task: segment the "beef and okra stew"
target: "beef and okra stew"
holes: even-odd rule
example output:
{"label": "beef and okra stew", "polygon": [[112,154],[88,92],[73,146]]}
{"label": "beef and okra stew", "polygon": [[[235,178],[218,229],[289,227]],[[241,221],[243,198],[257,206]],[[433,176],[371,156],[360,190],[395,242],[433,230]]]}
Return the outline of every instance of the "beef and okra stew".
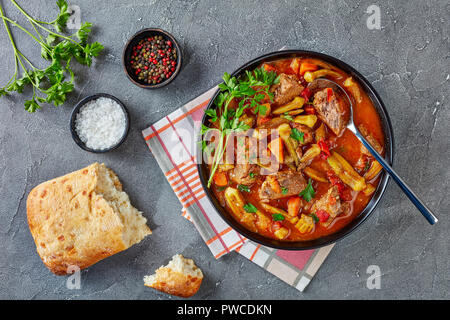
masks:
{"label": "beef and okra stew", "polygon": [[203,138],[202,145],[204,159],[207,163],[209,175],[208,185],[220,204],[242,225],[249,230],[269,238],[285,241],[312,240],[335,232],[347,224],[361,212],[370,200],[379,182],[380,165],[350,131],[346,129],[349,113],[348,106],[333,87],[313,87],[314,80],[320,78],[330,79],[344,88],[352,101],[354,113],[354,120],[360,131],[380,154],[384,154],[384,138],[380,119],[370,99],[353,77],[325,61],[306,57],[299,57],[268,62],[236,78],[225,73],[214,106],[206,111],[208,125],[202,127]]}

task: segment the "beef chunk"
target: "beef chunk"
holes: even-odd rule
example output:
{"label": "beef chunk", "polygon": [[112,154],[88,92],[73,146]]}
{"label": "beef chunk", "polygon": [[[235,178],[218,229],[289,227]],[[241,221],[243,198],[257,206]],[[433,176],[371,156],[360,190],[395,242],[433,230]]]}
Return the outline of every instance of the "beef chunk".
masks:
{"label": "beef chunk", "polygon": [[338,136],[343,132],[347,124],[346,118],[344,113],[345,111],[342,100],[335,95],[334,90],[330,97],[330,101],[328,101],[328,97],[327,88],[326,88],[315,93],[314,98],[313,104],[316,111],[320,120],[321,120]]}
{"label": "beef chunk", "polygon": [[[366,127],[362,124],[358,126],[358,128],[360,132],[367,140],[374,149],[380,154],[382,154],[383,150],[383,148],[379,142],[372,136]],[[370,152],[361,143],[361,152],[366,155],[372,156]]]}
{"label": "beef chunk", "polygon": [[[256,174],[258,173],[259,169],[257,165],[255,164],[245,163],[243,164],[236,164],[233,170],[230,174],[230,178],[235,182],[239,184],[246,185],[251,185],[255,180]],[[253,177],[249,174],[254,173]]]}
{"label": "beef chunk", "polygon": [[[268,180],[264,181],[260,188],[259,192],[259,196],[262,201],[266,201],[276,199],[292,196],[297,194],[304,190],[307,184],[303,176],[300,172],[289,170],[284,170],[278,172],[273,176],[280,186],[280,190],[274,190],[272,186]],[[283,193],[282,191],[286,191]]]}
{"label": "beef chunk", "polygon": [[284,73],[280,74],[279,83],[271,86],[270,90],[274,95],[274,103],[280,106],[287,103],[291,101],[296,97],[300,95],[304,88],[299,82],[297,76],[293,75],[288,75]]}
{"label": "beef chunk", "polygon": [[327,212],[329,216],[328,220],[320,223],[326,227],[330,225],[334,218],[338,215],[348,210],[348,203],[341,204],[341,203],[337,186],[332,186],[321,198],[315,202],[311,208],[311,212],[314,213],[319,210],[323,210]]}
{"label": "beef chunk", "polygon": [[326,194],[322,195],[322,197],[314,203],[311,209],[312,213],[318,210],[323,210],[327,212],[331,217],[334,217],[338,215],[341,211],[341,204],[339,195],[338,188],[337,186],[333,186],[328,190]]}
{"label": "beef chunk", "polygon": [[312,142],[313,140],[313,130],[309,127],[305,125],[293,122],[290,123],[291,127],[296,128],[298,131],[303,133],[303,143],[299,142],[301,145],[305,145]]}

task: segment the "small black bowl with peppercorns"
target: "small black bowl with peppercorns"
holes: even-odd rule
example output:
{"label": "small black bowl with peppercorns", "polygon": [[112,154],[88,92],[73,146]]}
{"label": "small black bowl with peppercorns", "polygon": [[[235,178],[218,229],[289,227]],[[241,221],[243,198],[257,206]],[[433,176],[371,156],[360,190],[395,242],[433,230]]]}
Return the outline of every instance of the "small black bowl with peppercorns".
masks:
{"label": "small black bowl with peppercorns", "polygon": [[129,79],[136,85],[142,88],[151,89],[160,88],[172,82],[181,70],[182,56],[180,48],[177,42],[173,36],[164,30],[155,28],[148,28],[140,31],[134,35],[127,43],[123,51],[122,60],[125,72]]}

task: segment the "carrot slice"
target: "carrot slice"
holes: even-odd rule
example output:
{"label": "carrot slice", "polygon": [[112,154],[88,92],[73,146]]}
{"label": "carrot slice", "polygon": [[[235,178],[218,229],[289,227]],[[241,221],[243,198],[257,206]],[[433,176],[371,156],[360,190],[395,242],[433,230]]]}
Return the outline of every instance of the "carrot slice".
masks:
{"label": "carrot slice", "polygon": [[289,198],[288,203],[287,201],[288,211],[289,216],[293,217],[297,216],[300,208],[301,202],[301,201],[300,197],[296,196]]}
{"label": "carrot slice", "polygon": [[315,64],[314,64],[307,62],[302,62],[300,66],[300,73],[302,76],[305,72],[310,71],[316,71],[318,68],[319,67]]}
{"label": "carrot slice", "polygon": [[276,72],[276,68],[271,65],[267,64],[264,64],[263,66],[266,71],[272,71]]}
{"label": "carrot slice", "polygon": [[331,155],[328,144],[324,139],[322,139],[317,142],[317,143],[321,150],[321,155],[324,160],[325,160]]}
{"label": "carrot slice", "polygon": [[280,137],[277,138],[272,140],[268,145],[269,150],[274,154],[279,163],[283,163],[284,161],[284,157],[283,146],[282,141]]}
{"label": "carrot slice", "polygon": [[228,184],[228,182],[226,174],[223,172],[216,172],[213,178],[214,182],[217,186],[227,186]]}

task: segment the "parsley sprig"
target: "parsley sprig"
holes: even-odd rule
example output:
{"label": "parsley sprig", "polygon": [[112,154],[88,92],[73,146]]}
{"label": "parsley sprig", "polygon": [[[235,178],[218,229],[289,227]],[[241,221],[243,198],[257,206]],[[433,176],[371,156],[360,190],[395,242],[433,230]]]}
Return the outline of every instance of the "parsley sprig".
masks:
{"label": "parsley sprig", "polygon": [[312,181],[313,180],[309,179],[308,183],[304,190],[299,193],[299,196],[304,198],[307,202],[310,202],[315,195],[315,191],[312,185]]}
{"label": "parsley sprig", "polygon": [[243,206],[245,207],[243,207],[246,212],[251,213],[255,213],[259,210],[253,205],[254,204],[248,203]]}
{"label": "parsley sprig", "polygon": [[[223,78],[223,83],[219,84],[220,92],[215,100],[216,109],[209,109],[205,112],[211,119],[212,122],[219,121],[221,134],[215,149],[208,185],[210,187],[213,177],[222,158],[231,133],[248,130],[250,127],[240,119],[246,109],[251,107],[254,112],[264,116],[268,109],[260,102],[268,96],[273,100],[273,94],[269,92],[270,86],[279,82],[279,78],[275,72],[271,71],[267,71],[263,68],[258,68],[252,71],[246,71],[245,76],[237,78],[225,72]],[[239,99],[237,109],[229,108],[229,104],[234,99]],[[207,130],[202,130],[202,134]]]}
{"label": "parsley sprig", "polygon": [[279,213],[274,213],[276,214],[272,214],[273,221],[281,221],[285,220],[285,218],[283,214]]}
{"label": "parsley sprig", "polygon": [[[22,93],[29,84],[32,88],[33,93],[31,98],[25,101],[24,106],[29,113],[41,108],[40,103],[51,103],[55,106],[62,105],[66,100],[66,95],[74,90],[74,73],[70,64],[73,59],[77,60],[80,64],[90,66],[93,58],[98,56],[104,47],[98,42],[90,43],[86,42],[91,31],[92,24],[87,22],[83,23],[79,30],[70,36],[62,34],[69,18],[68,5],[66,0],[57,0],[56,4],[60,10],[56,19],[50,22],[46,22],[38,20],[29,15],[15,0],[10,1],[26,18],[33,28],[34,34],[15,21],[5,16],[0,4],[0,13],[14,52],[15,72],[6,85],[0,88],[0,97],[13,92]],[[17,47],[10,30],[9,24],[13,25],[28,35],[41,46],[41,57],[51,62],[49,66],[43,69],[37,68]]]}
{"label": "parsley sprig", "polygon": [[280,116],[282,117],[280,118],[284,118],[290,121],[293,121],[293,117],[291,115],[290,116],[288,112],[286,112]]}
{"label": "parsley sprig", "polygon": [[312,217],[315,224],[319,222],[320,220],[316,214],[315,213],[311,213],[310,216],[311,217]]}
{"label": "parsley sprig", "polygon": [[302,143],[304,142],[304,132],[300,132],[298,129],[294,128],[292,128],[291,132],[290,137]]}

